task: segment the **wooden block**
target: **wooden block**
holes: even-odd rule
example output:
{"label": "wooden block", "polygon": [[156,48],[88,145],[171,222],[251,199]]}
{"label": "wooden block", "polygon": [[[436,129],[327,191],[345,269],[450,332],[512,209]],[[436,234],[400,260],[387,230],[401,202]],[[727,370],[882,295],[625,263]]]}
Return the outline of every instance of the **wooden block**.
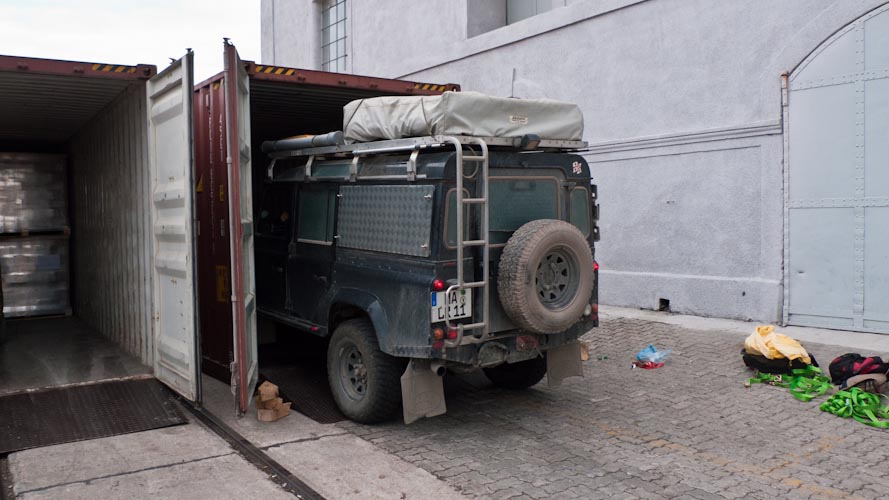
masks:
{"label": "wooden block", "polygon": [[275,411],[276,416],[276,420],[284,417],[290,414],[291,407],[292,403],[288,402],[283,404],[278,408]]}
{"label": "wooden block", "polygon": [[257,420],[264,422],[273,422],[289,415],[291,408],[291,402],[280,404],[276,409],[267,409],[261,408],[257,409]]}
{"label": "wooden block", "polygon": [[267,401],[257,401],[257,409],[264,409],[275,410],[283,405],[283,400],[280,396],[275,398]]}
{"label": "wooden block", "polygon": [[264,422],[272,422],[278,419],[277,415],[275,410],[259,409],[257,411],[257,420]]}
{"label": "wooden block", "polygon": [[261,401],[267,401],[277,397],[279,393],[278,386],[268,381],[262,383],[258,388],[259,396]]}

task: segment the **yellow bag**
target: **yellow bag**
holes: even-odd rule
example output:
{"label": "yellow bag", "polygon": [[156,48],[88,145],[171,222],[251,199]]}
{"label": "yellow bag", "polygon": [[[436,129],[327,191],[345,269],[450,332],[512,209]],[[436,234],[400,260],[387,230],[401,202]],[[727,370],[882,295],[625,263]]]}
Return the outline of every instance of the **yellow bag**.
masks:
{"label": "yellow bag", "polygon": [[775,333],[775,327],[770,325],[757,327],[756,331],[745,340],[745,348],[748,354],[758,354],[770,359],[780,359],[785,358],[791,361],[796,359],[800,359],[807,364],[811,364],[811,359],[806,351],[799,342],[792,338],[779,333]]}

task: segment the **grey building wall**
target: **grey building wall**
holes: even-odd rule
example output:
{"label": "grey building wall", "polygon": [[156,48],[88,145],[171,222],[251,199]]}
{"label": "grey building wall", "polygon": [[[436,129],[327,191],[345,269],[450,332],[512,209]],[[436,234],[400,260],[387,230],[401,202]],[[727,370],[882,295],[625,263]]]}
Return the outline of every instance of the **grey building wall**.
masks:
{"label": "grey building wall", "polygon": [[[514,24],[486,31],[498,23],[479,14],[479,3],[497,4],[499,0],[439,0],[433,10],[411,0],[350,1],[350,72],[431,82],[458,82],[467,90],[517,97],[547,97],[579,103],[586,118],[585,138],[593,147],[587,156],[600,191],[602,239],[596,255],[601,265],[601,299],[602,303],[655,309],[660,298],[669,299],[673,311],[732,318],[780,321],[782,316],[784,139],[782,131],[782,74],[789,72],[836,31],[887,0],[720,0],[568,0],[567,5]],[[303,26],[319,7],[310,0],[263,0],[263,51],[264,63],[313,67],[313,55],[304,52],[319,35]],[[302,26],[297,33],[282,34],[282,26]],[[272,21],[265,15],[272,5],[276,11]]]}

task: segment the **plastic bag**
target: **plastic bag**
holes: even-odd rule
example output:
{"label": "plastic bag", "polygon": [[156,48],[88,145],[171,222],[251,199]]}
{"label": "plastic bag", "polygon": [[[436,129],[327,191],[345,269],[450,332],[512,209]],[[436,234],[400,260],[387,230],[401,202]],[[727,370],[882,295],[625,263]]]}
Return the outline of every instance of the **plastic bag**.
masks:
{"label": "plastic bag", "polygon": [[637,353],[636,359],[642,363],[650,362],[654,364],[660,363],[667,360],[672,350],[657,350],[651,343],[648,346]]}
{"label": "plastic bag", "polygon": [[745,340],[745,349],[750,354],[758,354],[770,359],[779,359],[784,358],[791,360],[799,359],[806,364],[811,364],[811,359],[806,351],[799,342],[792,338],[782,334],[775,332],[775,326],[758,326],[756,331]]}

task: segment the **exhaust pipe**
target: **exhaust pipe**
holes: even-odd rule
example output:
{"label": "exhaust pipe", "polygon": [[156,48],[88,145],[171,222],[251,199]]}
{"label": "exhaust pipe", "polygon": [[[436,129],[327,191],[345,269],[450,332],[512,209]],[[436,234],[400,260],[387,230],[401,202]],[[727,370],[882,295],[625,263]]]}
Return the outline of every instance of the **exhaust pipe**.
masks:
{"label": "exhaust pipe", "polygon": [[440,377],[446,373],[446,368],[444,364],[439,362],[431,362],[430,367],[431,371],[436,375]]}

